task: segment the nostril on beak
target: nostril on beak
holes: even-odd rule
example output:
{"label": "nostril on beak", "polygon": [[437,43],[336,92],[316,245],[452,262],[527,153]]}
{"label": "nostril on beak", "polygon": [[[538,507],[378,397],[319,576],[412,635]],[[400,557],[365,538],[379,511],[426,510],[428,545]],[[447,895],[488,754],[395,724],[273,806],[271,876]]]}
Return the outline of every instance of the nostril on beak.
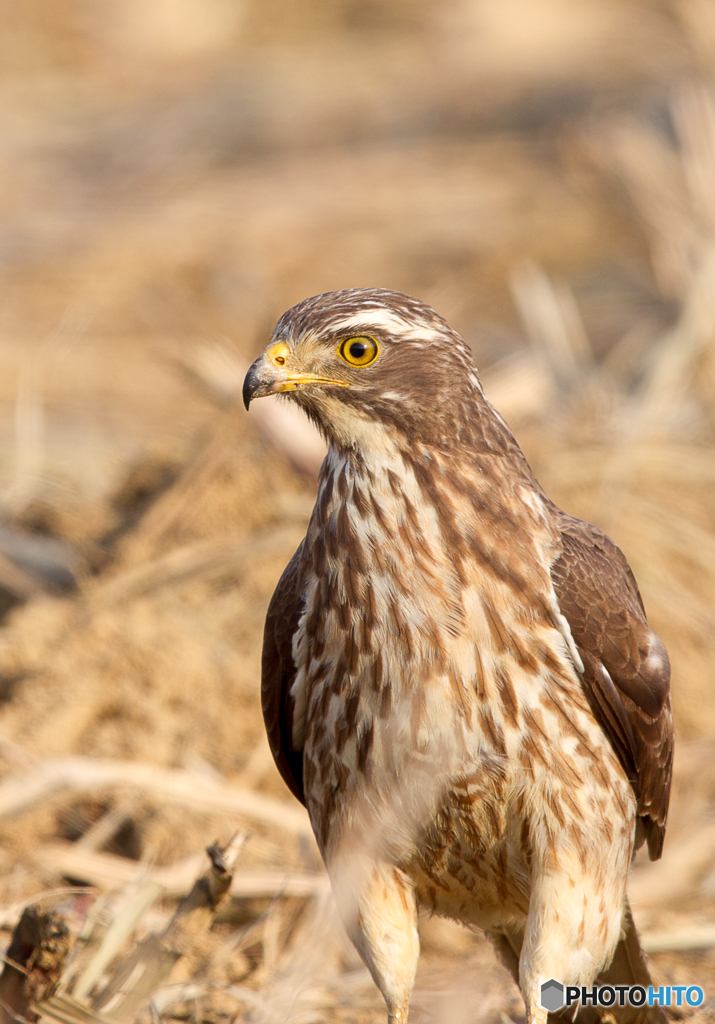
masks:
{"label": "nostril on beak", "polygon": [[280,355],[278,355],[274,357],[274,364],[278,366],[283,366],[285,363],[285,357]]}

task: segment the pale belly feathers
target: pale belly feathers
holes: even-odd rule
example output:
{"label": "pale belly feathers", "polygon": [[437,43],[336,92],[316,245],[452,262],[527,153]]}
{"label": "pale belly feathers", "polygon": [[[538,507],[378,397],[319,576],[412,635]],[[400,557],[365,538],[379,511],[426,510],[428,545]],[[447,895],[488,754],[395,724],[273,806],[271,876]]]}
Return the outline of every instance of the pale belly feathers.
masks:
{"label": "pale belly feathers", "polygon": [[[405,464],[373,471],[370,487],[344,463],[325,476],[306,542],[313,547],[315,567],[305,594],[305,610],[292,644],[295,663],[293,744],[304,752],[305,795],[314,830],[328,865],[341,844],[362,844],[371,857],[385,857],[408,874],[422,903],[431,910],[487,928],[522,921],[528,909],[534,851],[554,850],[554,857],[571,858],[592,877],[607,869],[603,851],[617,847],[617,861],[629,862],[633,842],[634,798],[623,770],[587,703],[579,680],[580,660],[558,607],[549,575],[549,533],[539,520],[538,495],[526,494],[530,550],[504,551],[509,536],[494,539],[466,490],[462,507],[450,508],[454,529],[425,497]],[[338,542],[347,528],[354,542],[346,548]],[[509,575],[510,557],[520,570]]]}

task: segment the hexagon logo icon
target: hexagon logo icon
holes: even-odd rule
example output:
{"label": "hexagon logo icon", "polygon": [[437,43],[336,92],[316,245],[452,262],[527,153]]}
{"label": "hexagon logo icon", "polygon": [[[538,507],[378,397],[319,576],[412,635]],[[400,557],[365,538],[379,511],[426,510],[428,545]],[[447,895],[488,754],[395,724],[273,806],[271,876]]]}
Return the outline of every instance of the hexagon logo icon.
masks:
{"label": "hexagon logo icon", "polygon": [[562,1008],[564,1004],[564,985],[554,979],[551,979],[541,985],[541,1006],[551,1012],[554,1012]]}

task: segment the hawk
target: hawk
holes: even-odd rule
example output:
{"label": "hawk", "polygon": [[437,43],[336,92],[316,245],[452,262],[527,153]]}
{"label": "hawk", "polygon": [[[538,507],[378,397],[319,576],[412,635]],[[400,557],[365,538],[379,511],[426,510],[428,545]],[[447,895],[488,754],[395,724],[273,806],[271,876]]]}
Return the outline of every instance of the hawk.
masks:
{"label": "hawk", "polygon": [[[406,295],[384,289],[354,289],[311,297],[286,312],[244,381],[243,402],[281,392],[301,407],[329,441],[315,505],[304,539],[281,578],[267,612],[262,663],[262,707],[271,750],[289,790],[306,805],[346,928],[384,997],[391,1024],[405,1024],[419,952],[418,907],[486,930],[519,983],[531,1024],[545,1024],[540,987],[553,978],[565,985],[650,982],[626,899],[627,872],[635,849],[646,842],[652,859],[661,855],[671,780],[673,739],[667,650],[649,627],[635,580],[623,554],[599,529],[560,511],[540,487],[506,424],[484,396],[470,351],[458,334],[430,307]],[[622,1020],[656,1019],[661,1011],[624,1008]]]}

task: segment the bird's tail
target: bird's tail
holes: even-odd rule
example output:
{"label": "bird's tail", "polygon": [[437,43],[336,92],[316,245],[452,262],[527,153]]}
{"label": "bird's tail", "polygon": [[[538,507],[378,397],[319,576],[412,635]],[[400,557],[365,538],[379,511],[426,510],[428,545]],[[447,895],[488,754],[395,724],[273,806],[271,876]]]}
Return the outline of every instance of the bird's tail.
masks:
{"label": "bird's tail", "polygon": [[[610,966],[597,977],[595,984],[599,986],[613,986],[618,985],[643,986],[647,990],[652,981],[645,955],[642,948],[627,899],[624,906],[621,938],[617,946]],[[578,1005],[576,1024],[596,1024],[605,1016],[616,1020],[618,1024],[666,1024],[668,1019],[659,1005],[634,1007],[629,1004],[623,1007],[616,1005],[608,1008],[602,1007],[582,1006]],[[511,971],[518,983],[518,968],[522,937],[510,932],[490,935],[497,951],[504,964]],[[548,1014],[548,1024],[564,1024],[574,1018],[574,1008]]]}

